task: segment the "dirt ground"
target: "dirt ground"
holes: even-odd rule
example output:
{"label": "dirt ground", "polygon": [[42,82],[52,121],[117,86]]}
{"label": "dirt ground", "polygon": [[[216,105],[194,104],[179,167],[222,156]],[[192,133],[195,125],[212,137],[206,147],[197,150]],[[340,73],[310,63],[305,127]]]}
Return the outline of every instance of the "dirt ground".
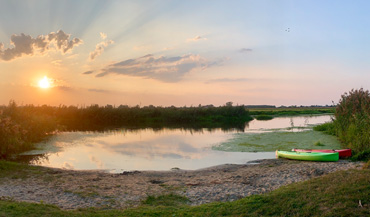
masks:
{"label": "dirt ground", "polygon": [[124,208],[138,205],[149,195],[159,195],[173,193],[188,197],[192,206],[217,201],[233,201],[250,195],[265,193],[291,183],[306,180],[336,171],[362,167],[362,163],[343,160],[336,162],[307,162],[282,159],[252,161],[242,165],[222,165],[204,169],[191,171],[187,170],[155,171],[129,171],[118,174],[112,174],[101,171],[77,171],[45,168],[41,169],[41,175],[34,175],[24,178],[5,177],[0,179],[0,198],[39,203],[54,204],[63,209],[73,209],[91,207]]}

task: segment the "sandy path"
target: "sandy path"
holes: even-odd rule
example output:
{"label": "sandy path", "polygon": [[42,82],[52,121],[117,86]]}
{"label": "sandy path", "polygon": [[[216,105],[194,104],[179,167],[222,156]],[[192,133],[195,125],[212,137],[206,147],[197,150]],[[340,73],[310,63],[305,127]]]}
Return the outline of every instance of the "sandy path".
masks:
{"label": "sandy path", "polygon": [[305,180],[339,170],[344,170],[361,167],[361,163],[342,160],[330,163],[320,162],[304,162],[279,159],[257,161],[260,164],[230,165],[223,165],[200,170],[188,171],[181,170],[167,171],[157,171],[125,172],[121,174],[112,174],[94,171],[75,171],[56,169],[43,169],[42,174],[28,177],[24,179],[4,178],[0,179],[0,197],[19,201],[40,202],[56,205],[64,209],[72,209],[88,207],[101,207],[124,208],[138,204],[149,195],[159,195],[173,192],[188,197],[192,205],[196,205],[216,201],[232,201],[249,195],[265,193],[291,183]]}

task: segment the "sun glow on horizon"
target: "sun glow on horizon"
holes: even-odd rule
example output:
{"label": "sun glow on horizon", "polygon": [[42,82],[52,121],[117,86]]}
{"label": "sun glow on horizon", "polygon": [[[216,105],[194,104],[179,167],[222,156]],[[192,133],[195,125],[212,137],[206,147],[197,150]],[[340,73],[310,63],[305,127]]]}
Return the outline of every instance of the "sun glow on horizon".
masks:
{"label": "sun glow on horizon", "polygon": [[51,83],[49,78],[46,77],[48,76],[43,76],[45,77],[38,82],[38,86],[41,88],[46,89],[51,87]]}

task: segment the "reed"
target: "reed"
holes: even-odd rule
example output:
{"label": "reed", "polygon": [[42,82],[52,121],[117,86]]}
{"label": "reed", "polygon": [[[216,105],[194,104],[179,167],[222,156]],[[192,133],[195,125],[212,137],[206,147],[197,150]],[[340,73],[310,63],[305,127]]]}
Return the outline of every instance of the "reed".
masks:
{"label": "reed", "polygon": [[337,135],[343,144],[357,152],[365,151],[370,149],[370,93],[367,89],[366,91],[362,89],[355,90],[353,89],[347,93],[343,94],[336,108],[334,125],[335,125]]}

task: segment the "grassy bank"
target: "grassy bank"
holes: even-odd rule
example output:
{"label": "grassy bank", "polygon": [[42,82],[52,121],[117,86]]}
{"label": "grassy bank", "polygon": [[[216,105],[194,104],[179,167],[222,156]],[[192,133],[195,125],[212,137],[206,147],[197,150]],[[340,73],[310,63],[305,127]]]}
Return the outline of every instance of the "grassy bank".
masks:
{"label": "grassy bank", "polygon": [[277,117],[282,116],[290,116],[305,115],[309,115],[330,114],[334,114],[335,110],[335,108],[331,107],[305,107],[301,108],[297,107],[298,108],[253,108],[249,109],[249,111],[250,115],[257,116],[263,115],[266,116],[273,116]]}
{"label": "grassy bank", "polygon": [[[370,215],[370,188],[369,184],[370,180],[370,171],[366,169],[363,170],[350,170],[337,172],[303,182],[293,184],[286,186],[267,194],[251,196],[232,202],[219,203],[214,203],[198,206],[190,206],[186,205],[187,199],[183,197],[174,195],[166,195],[157,197],[149,196],[140,207],[124,210],[102,210],[92,208],[69,211],[62,210],[57,207],[40,203],[37,204],[11,201],[11,198],[0,198],[0,216],[366,216]],[[42,176],[44,168],[23,165],[5,162],[0,162],[0,169],[2,177],[17,178],[22,178],[17,176],[19,170],[28,176]],[[360,200],[362,207],[358,205]]]}

